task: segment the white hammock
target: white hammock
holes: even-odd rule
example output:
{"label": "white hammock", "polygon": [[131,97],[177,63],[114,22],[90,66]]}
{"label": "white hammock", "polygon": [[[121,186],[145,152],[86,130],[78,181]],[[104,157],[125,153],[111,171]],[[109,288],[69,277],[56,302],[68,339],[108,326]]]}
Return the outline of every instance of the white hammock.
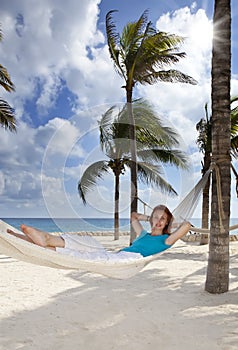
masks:
{"label": "white hammock", "polygon": [[[9,228],[16,232],[21,233],[20,231],[12,227],[0,219],[0,252],[4,254],[20,260],[35,264],[54,268],[69,269],[74,269],[101,274],[109,277],[123,279],[131,277],[140,271],[150,262],[160,257],[162,253],[140,258],[119,260],[99,260],[101,261],[85,259],[60,253],[53,250],[43,248],[27,241],[18,238],[6,232],[7,228]],[[173,215],[177,224],[190,219],[197,205],[200,196],[209,176],[214,167],[213,165],[196,185],[186,196],[173,212]],[[199,229],[193,226],[190,230],[197,232],[209,232],[209,230]],[[230,230],[237,228],[238,224],[230,228]]]}
{"label": "white hammock", "polygon": [[9,228],[15,232],[20,233],[20,231],[1,220],[0,221],[0,253],[25,262],[53,268],[68,269],[76,269],[82,271],[96,273],[107,276],[108,277],[120,279],[126,279],[131,277],[143,269],[147,264],[160,257],[162,253],[157,254],[146,257],[127,260],[103,261],[88,260],[73,256],[66,255],[53,250],[44,248],[37,245],[16,237],[5,231]]}

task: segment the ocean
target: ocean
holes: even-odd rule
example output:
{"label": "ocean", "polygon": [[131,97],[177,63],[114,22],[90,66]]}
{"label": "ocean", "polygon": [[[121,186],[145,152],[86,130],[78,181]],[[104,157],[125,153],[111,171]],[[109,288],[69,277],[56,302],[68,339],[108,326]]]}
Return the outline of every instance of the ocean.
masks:
{"label": "ocean", "polygon": [[[44,231],[51,232],[92,232],[101,231],[105,232],[114,230],[114,219],[108,218],[84,218],[76,219],[62,218],[58,219],[44,218],[1,218],[6,222],[11,225],[19,229],[22,223],[32,226]],[[129,219],[123,218],[120,221],[120,231],[124,232],[128,232],[130,230],[130,226]],[[201,219],[197,218],[195,219],[191,219],[191,223],[196,227],[201,227]],[[238,218],[232,218],[230,221],[230,225],[238,224]],[[144,223],[145,230],[150,228],[149,223]],[[231,231],[231,234],[238,234],[238,229]]]}
{"label": "ocean", "polygon": [[[114,219],[106,218],[102,219],[94,218],[82,218],[76,219],[62,218],[58,219],[44,218],[3,218],[4,221],[13,226],[19,229],[22,223],[32,226],[44,231],[51,232],[85,232],[108,231],[113,231],[114,227]],[[129,219],[120,219],[120,231],[130,231]]]}

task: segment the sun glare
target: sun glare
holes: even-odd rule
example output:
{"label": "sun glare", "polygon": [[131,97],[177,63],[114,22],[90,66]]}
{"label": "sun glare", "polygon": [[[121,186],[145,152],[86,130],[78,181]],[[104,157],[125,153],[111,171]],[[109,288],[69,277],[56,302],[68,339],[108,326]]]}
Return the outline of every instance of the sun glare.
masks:
{"label": "sun glare", "polygon": [[211,46],[213,34],[213,29],[212,22],[205,22],[207,23],[202,22],[200,23],[195,23],[192,27],[191,25],[190,33],[190,37],[191,39],[197,46],[206,48],[210,46]]}

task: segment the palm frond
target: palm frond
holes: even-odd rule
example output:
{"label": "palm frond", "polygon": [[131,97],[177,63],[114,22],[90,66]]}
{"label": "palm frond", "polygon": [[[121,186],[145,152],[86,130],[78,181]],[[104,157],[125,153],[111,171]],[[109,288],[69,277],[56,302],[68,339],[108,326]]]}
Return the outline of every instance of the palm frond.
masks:
{"label": "palm frond", "polygon": [[238,96],[236,95],[235,95],[231,97],[231,106],[232,104],[233,103],[234,103],[238,101]]}
{"label": "palm frond", "polygon": [[[231,108],[231,153],[233,156],[233,157],[237,159],[238,157],[238,106],[233,107],[235,108]],[[238,102],[238,96],[233,96],[231,99],[231,105]]]}
{"label": "palm frond", "polygon": [[109,171],[108,162],[106,161],[99,161],[89,165],[84,172],[79,182],[78,183],[78,193],[84,204],[86,204],[86,197],[85,199],[86,194],[96,186],[98,180],[103,178],[104,175]]}
{"label": "palm frond", "polygon": [[110,10],[106,15],[106,27],[107,41],[110,55],[114,63],[114,67],[119,75],[125,79],[126,81],[126,77],[123,70],[119,59],[119,55],[120,51],[118,48],[120,44],[120,37],[116,29],[116,27],[113,21],[112,14],[118,10]]}
{"label": "palm frond", "polygon": [[114,114],[116,106],[112,106],[103,114],[101,118],[98,122],[100,134],[100,142],[101,148],[103,151],[104,144],[108,142],[112,137],[112,133],[111,126],[114,119]]}
{"label": "palm frond", "polygon": [[[136,134],[136,138],[138,143],[142,143],[148,146],[159,146],[170,147],[175,146],[179,144],[179,136],[174,129],[164,125],[156,112],[150,102],[144,99],[138,99],[133,101],[132,106],[133,113],[135,122]],[[120,113],[118,120],[119,123],[127,125],[127,133],[129,138],[129,125],[130,123],[126,106],[125,106]]]}
{"label": "palm frond", "polygon": [[212,139],[211,130],[212,132],[211,125],[211,120],[208,116],[207,109],[207,104],[205,105],[206,119],[201,117],[201,119],[196,125],[196,129],[198,132],[198,136],[196,142],[198,146],[200,151],[204,153],[211,153],[212,151]]}
{"label": "palm frond", "polygon": [[186,83],[194,85],[198,84],[196,80],[190,76],[183,73],[177,70],[171,69],[172,70],[164,71],[165,70],[158,71],[152,70],[150,74],[146,74],[140,77],[140,76],[137,77],[137,81],[141,83],[142,85],[146,84],[150,84],[151,85],[158,81],[174,83],[178,82],[182,83]]}
{"label": "palm frond", "polygon": [[[185,57],[187,55],[183,52],[179,52],[179,47],[184,40],[184,38],[180,36],[163,32],[157,32],[149,22],[145,32],[136,56],[134,59],[134,80],[143,83],[148,84],[146,83],[152,84],[157,81],[162,80],[158,74],[158,70],[164,70],[165,66],[177,63],[180,59]],[[195,80],[190,78],[191,79],[186,79],[186,82],[191,83],[195,83]]]}
{"label": "palm frond", "polygon": [[237,159],[238,157],[238,135],[233,137],[232,136],[231,143],[231,153],[233,157]]}
{"label": "palm frond", "polygon": [[157,149],[153,149],[143,150],[139,150],[138,153],[138,158],[139,158],[144,161],[154,163],[160,163],[169,164],[181,169],[188,170],[189,168],[189,163],[187,155],[183,152],[179,150],[171,150]]}
{"label": "palm frond", "polygon": [[14,84],[12,82],[6,68],[4,67],[0,64],[0,84],[6,91],[11,92],[15,90]]}
{"label": "palm frond", "polygon": [[147,28],[149,24],[147,24],[148,18],[148,10],[145,10],[137,22],[129,23],[123,29],[120,42],[123,49],[123,56],[122,58],[124,59],[126,68],[127,68],[127,72],[132,72],[136,62],[136,58],[140,49],[144,36],[144,31],[147,31]]}
{"label": "palm frond", "polygon": [[101,119],[98,123],[100,132],[100,143],[102,151],[110,158],[115,159],[121,158],[125,155],[129,157],[130,151],[130,145],[128,129],[128,124],[126,124],[120,120],[120,116],[124,107],[120,111],[117,106],[112,106],[103,114]]}
{"label": "palm frond", "polygon": [[138,162],[138,177],[141,182],[147,185],[151,185],[155,188],[159,187],[162,191],[163,193],[167,193],[171,195],[177,195],[177,193],[174,189],[167,181],[163,179],[161,170],[158,166],[152,165],[149,163],[142,162]]}
{"label": "palm frond", "polygon": [[231,111],[231,136],[235,136],[238,132],[238,106],[234,108]]}
{"label": "palm frond", "polygon": [[[163,67],[163,60],[168,55],[162,54],[164,50],[162,43],[157,41],[157,39],[161,34],[157,32],[155,28],[153,27],[151,21],[147,25],[145,30],[134,60],[134,70],[136,75],[140,75],[142,76],[154,73],[154,69],[156,66]],[[173,59],[173,63],[175,62]]]}
{"label": "palm frond", "polygon": [[0,100],[0,125],[6,129],[8,129],[12,132],[15,132],[16,130],[16,126],[17,124],[14,113],[15,113],[14,109],[5,101],[1,99]]}

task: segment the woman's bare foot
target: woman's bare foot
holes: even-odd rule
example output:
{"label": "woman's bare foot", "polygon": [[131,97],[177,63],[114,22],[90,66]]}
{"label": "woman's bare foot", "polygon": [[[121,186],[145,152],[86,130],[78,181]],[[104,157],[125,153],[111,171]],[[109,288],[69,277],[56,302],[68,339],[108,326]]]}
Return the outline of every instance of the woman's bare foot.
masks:
{"label": "woman's bare foot", "polygon": [[42,231],[39,230],[29,226],[22,224],[21,227],[21,229],[26,236],[34,243],[38,245],[43,247],[47,247],[49,244],[49,240],[50,236],[49,233]]}
{"label": "woman's bare foot", "polygon": [[27,236],[22,234],[17,233],[10,229],[7,229],[7,233],[8,233],[16,237],[27,241],[33,243],[32,239],[29,239],[31,238]]}

